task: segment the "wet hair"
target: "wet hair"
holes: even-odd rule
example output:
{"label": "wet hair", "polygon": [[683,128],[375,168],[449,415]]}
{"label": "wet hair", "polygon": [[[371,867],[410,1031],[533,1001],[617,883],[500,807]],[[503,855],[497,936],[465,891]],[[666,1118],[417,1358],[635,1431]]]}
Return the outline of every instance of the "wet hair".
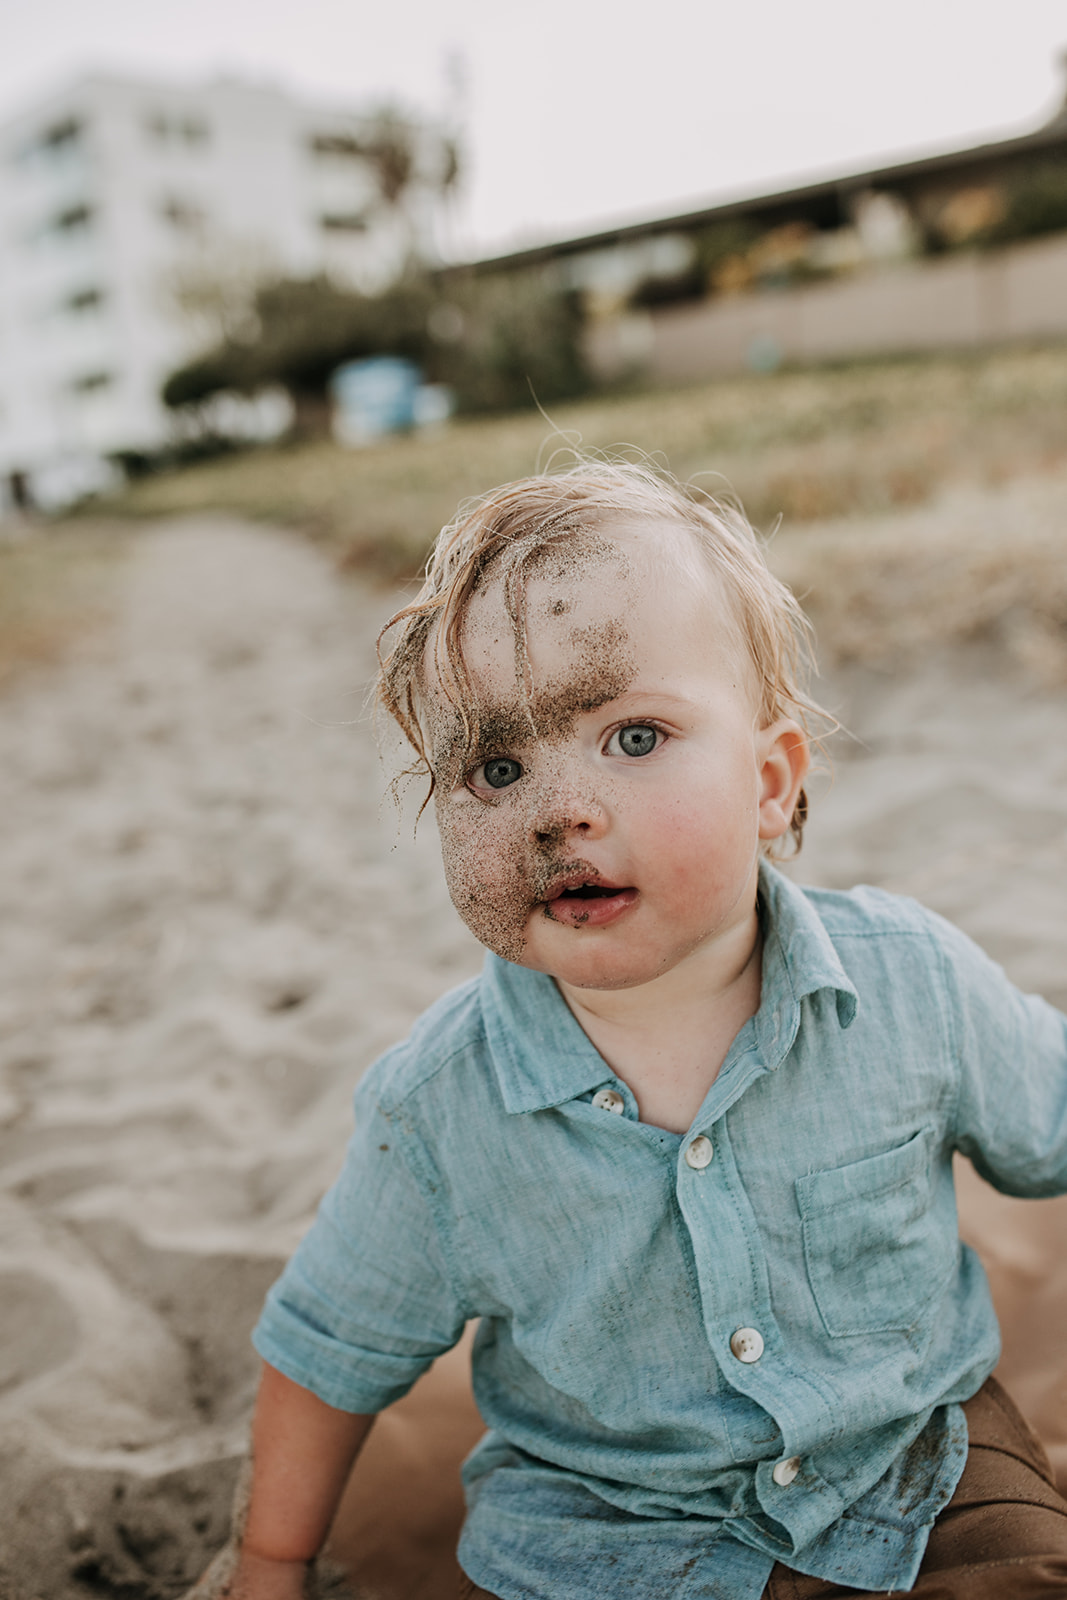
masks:
{"label": "wet hair", "polygon": [[[436,783],[424,725],[427,669],[431,661],[435,685],[457,714],[459,746],[453,756],[461,768],[472,762],[480,737],[476,700],[460,644],[465,612],[473,595],[490,582],[501,582],[520,662],[525,656],[525,586],[536,565],[555,548],[565,555],[566,541],[610,540],[612,525],[632,528],[665,523],[688,530],[707,570],[714,576],[753,668],[759,724],[763,728],[783,717],[795,718],[814,742],[836,723],[806,692],[814,668],[811,626],[791,592],[769,571],[759,538],[738,506],[719,501],[644,464],[590,460],[570,468],[508,483],[465,505],[435,540],[419,595],[386,623],[378,636],[378,702],[398,723],[418,758],[408,773],[429,778],[428,801]],[[799,850],[809,805],[802,789],[790,825],[795,850]]]}

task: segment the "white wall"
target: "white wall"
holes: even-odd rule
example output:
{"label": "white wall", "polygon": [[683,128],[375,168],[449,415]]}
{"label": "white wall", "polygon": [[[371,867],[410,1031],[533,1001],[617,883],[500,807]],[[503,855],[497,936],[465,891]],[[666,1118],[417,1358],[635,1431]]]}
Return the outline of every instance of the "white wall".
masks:
{"label": "white wall", "polygon": [[603,321],[591,329],[589,353],[596,370],[607,377],[636,365],[660,381],[699,379],[781,361],[799,363],[896,352],[921,352],[1045,338],[1067,338],[1067,237],[1061,234],[994,251],[912,261],[834,281],[781,290],[757,292]]}
{"label": "white wall", "polygon": [[[403,215],[382,206],[371,166],[356,156],[315,152],[314,138],[358,136],[367,120],[358,108],[322,108],[296,101],[278,89],[225,80],[194,88],[94,76],[0,129],[0,509],[5,479],[22,471],[53,495],[90,477],[102,459],[121,451],[156,450],[170,438],[171,420],[159,399],[160,385],[174,367],[219,336],[219,321],[180,309],[178,284],[241,286],[280,273],[303,275],[322,271],[356,287],[377,288],[396,271],[412,243],[428,253],[439,200],[431,177],[440,160],[440,134],[425,129],[419,157],[426,174]],[[324,218],[350,222],[363,217],[366,227],[324,227]],[[65,125],[80,128],[78,137],[56,138]]]}

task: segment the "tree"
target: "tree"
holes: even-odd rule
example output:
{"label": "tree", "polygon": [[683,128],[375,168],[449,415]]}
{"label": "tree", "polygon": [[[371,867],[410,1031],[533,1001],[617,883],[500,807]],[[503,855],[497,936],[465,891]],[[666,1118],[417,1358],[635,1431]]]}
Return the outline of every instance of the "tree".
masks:
{"label": "tree", "polygon": [[432,341],[426,328],[433,297],[427,278],[410,276],[376,297],[341,288],[326,276],[309,279],[279,279],[255,291],[243,336],[231,336],[171,374],[162,388],[162,399],[170,408],[192,406],[223,390],[249,396],[270,385],[282,385],[291,395],[296,415],[295,431],[300,434],[322,433],[328,424],[328,382],[333,370],[345,361],[378,354],[403,355],[422,364]]}
{"label": "tree", "polygon": [[283,385],[292,398],[296,415],[295,432],[306,436],[324,433],[329,425],[329,376],[343,362],[375,355],[403,356],[416,362],[430,380],[449,384],[462,411],[513,410],[582,393],[589,381],[581,349],[582,317],[578,297],[553,289],[539,274],[529,272],[491,275],[452,274],[446,279],[412,272],[380,295],[368,296],[342,288],[328,278],[280,279],[259,289],[239,336],[230,336],[168,377],[162,395],[170,408],[193,407],[223,390],[249,396],[270,385]]}
{"label": "tree", "polygon": [[583,351],[584,317],[580,295],[554,286],[539,269],[527,269],[509,272],[452,274],[442,285],[442,296],[431,323],[431,330],[451,320],[457,333],[446,342],[440,340],[430,362],[433,372],[454,389],[460,409],[467,412],[507,411],[556,402],[586,392],[591,382]]}
{"label": "tree", "polygon": [[398,207],[416,173],[417,155],[417,138],[412,124],[393,108],[385,107],[377,113],[367,131],[357,142],[356,149],[373,165],[383,203],[390,208]]}

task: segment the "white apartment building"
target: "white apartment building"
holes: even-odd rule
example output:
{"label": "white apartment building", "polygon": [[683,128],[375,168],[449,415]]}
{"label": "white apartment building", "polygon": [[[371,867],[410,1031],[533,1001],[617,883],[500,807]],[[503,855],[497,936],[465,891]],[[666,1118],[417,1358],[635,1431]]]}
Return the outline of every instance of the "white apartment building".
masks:
{"label": "white apartment building", "polygon": [[[397,199],[365,148],[374,124],[366,109],[316,107],[276,88],[223,79],[197,88],[94,75],[0,128],[0,508],[59,505],[105,483],[125,456],[158,451],[172,437],[173,421],[160,399],[160,385],[175,366],[220,338],[251,285],[277,275],[308,276],[322,272],[356,288],[373,289],[388,281],[412,250],[432,258],[447,180],[450,147],[439,129],[414,128],[414,174]],[[243,423],[253,429],[271,423],[252,408]]]}

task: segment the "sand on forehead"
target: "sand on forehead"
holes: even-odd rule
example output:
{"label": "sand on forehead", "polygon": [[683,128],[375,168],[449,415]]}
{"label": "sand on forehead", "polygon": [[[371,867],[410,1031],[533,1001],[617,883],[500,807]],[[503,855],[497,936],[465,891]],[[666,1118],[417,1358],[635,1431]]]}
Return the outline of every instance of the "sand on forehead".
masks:
{"label": "sand on forehead", "polygon": [[[4,1600],[73,1600],[93,1592],[164,1598],[181,1593],[223,1541],[256,1369],[246,1338],[264,1291],[301,1232],[344,1151],[351,1087],[365,1065],[441,990],[477,968],[480,954],[447,903],[430,824],[415,843],[380,804],[386,782],[361,710],[373,632],[389,601],[337,585],[323,559],[297,540],[213,518],[147,531],[128,564],[117,622],[64,667],[26,679],[5,699],[0,727],[0,963],[6,979],[0,1009],[0,1586]],[[837,884],[863,879],[914,892],[976,934],[1022,983],[1067,1001],[1067,705],[949,661],[897,682],[857,673],[828,689],[866,745],[841,752],[835,788],[817,801],[800,877]],[[451,1598],[460,1503],[454,1465],[477,1432],[461,1349],[381,1420],[355,1476],[334,1540],[367,1594]],[[1067,1473],[1065,1203],[1007,1201],[962,1172],[963,1226],[989,1264],[1006,1333],[1005,1378]]]}

